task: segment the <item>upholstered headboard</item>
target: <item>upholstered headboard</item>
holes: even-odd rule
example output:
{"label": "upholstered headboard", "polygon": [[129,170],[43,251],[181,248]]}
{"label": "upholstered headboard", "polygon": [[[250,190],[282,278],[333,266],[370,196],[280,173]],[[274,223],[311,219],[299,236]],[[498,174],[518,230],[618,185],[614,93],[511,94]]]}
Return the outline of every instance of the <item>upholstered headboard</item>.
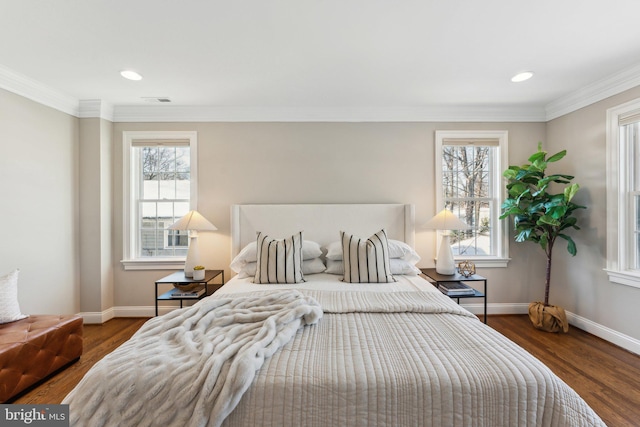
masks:
{"label": "upholstered headboard", "polygon": [[285,237],[302,230],[306,240],[313,240],[324,246],[339,239],[339,234],[341,230],[364,237],[368,237],[383,228],[386,229],[389,238],[403,241],[414,247],[414,206],[407,204],[309,204],[275,205],[261,204],[257,205],[231,205],[231,226],[232,258],[236,256],[245,245],[255,240],[258,230],[277,238]]}

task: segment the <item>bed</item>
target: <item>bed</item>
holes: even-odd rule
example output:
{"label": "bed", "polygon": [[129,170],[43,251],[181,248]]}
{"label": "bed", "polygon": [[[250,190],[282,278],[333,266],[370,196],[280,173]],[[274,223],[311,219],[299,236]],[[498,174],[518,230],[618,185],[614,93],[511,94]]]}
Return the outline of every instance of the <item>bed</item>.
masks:
{"label": "bed", "polygon": [[[304,283],[256,284],[252,275],[239,273],[217,292],[194,305],[148,321],[133,338],[94,366],[62,403],[69,403],[72,425],[124,425],[325,426],[329,425],[410,426],[589,426],[605,425],[589,406],[569,387],[533,356],[486,325],[414,273],[392,274],[391,281],[379,283],[344,283],[342,274],[318,272],[304,274]],[[323,250],[320,256],[327,265],[334,242],[342,238],[343,270],[352,271],[347,249],[353,236],[338,234],[342,229],[363,237],[383,235],[390,259],[393,245],[403,248],[414,246],[414,214],[412,205],[240,205],[232,207],[232,252],[235,262],[261,231],[280,238],[304,231],[300,241],[312,241]],[[401,256],[415,262],[415,253]]]}

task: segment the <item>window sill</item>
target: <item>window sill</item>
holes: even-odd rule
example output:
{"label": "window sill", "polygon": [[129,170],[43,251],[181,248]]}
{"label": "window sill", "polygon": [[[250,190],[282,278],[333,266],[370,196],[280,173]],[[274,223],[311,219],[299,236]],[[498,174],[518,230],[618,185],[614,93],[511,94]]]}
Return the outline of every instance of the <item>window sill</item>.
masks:
{"label": "window sill", "polygon": [[628,270],[626,271],[622,271],[603,269],[608,273],[609,281],[620,284],[633,287],[640,288],[640,272],[636,271],[633,272]]}
{"label": "window sill", "polygon": [[[456,265],[463,261],[469,261],[473,263],[476,267],[485,268],[506,268],[511,258],[489,258],[485,257],[481,258],[475,257],[468,257],[464,258],[460,257],[455,257],[455,261]],[[434,259],[434,263],[438,260],[436,259],[438,258]]]}
{"label": "window sill", "polygon": [[180,270],[184,269],[185,259],[183,258],[167,258],[163,259],[144,259],[124,260],[120,260],[125,270]]}

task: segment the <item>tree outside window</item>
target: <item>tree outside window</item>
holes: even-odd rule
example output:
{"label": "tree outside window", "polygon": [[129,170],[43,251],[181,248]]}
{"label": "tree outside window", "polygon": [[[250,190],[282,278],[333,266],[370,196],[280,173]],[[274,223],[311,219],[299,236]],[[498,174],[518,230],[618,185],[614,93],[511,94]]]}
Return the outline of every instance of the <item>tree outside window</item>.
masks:
{"label": "tree outside window", "polygon": [[167,230],[168,226],[172,224],[189,211],[190,189],[190,167],[189,146],[148,146],[136,147],[141,164],[140,169],[142,173],[141,179],[142,183],[140,196],[138,200],[140,216],[140,256],[186,256],[188,248],[188,236],[187,231]]}
{"label": "tree outside window", "polygon": [[188,250],[188,235],[186,231],[174,231],[166,228],[197,206],[197,182],[197,131],[124,131],[123,136],[123,148],[124,214],[123,225],[124,243],[122,264],[126,270],[182,268],[182,262]]}
{"label": "tree outside window", "polygon": [[491,147],[481,146],[444,146],[442,151],[443,157],[443,165],[442,178],[445,207],[453,212],[466,223],[471,225],[473,229],[453,232],[451,239],[452,248],[455,254],[464,255],[487,255],[491,253],[490,215],[492,202],[489,196],[490,156]]}
{"label": "tree outside window", "polygon": [[501,203],[503,198],[502,169],[507,167],[507,131],[436,131],[436,212],[444,208],[448,209],[464,222],[470,225],[473,229],[450,232],[452,249],[457,259],[473,260],[476,264],[497,267],[507,266],[508,256],[507,228],[503,221],[499,221]]}

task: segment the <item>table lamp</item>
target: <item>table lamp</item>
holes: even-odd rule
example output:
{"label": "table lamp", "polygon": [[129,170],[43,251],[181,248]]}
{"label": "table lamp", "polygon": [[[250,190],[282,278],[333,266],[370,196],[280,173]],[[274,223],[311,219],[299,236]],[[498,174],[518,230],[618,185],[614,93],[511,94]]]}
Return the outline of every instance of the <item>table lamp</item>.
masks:
{"label": "table lamp", "polygon": [[[445,208],[422,226],[427,229],[444,230],[465,230],[473,228],[462,221],[451,212]],[[443,234],[441,243],[437,257],[436,264],[436,273],[444,275],[451,275],[455,274],[456,270],[455,262],[450,243],[450,234]]]}
{"label": "table lamp", "polygon": [[197,234],[198,231],[214,231],[218,229],[215,226],[195,210],[192,210],[167,228],[173,230],[185,230],[189,231],[190,242],[185,262],[184,272],[186,277],[193,277],[193,271],[195,266],[200,265],[200,256],[198,247]]}

